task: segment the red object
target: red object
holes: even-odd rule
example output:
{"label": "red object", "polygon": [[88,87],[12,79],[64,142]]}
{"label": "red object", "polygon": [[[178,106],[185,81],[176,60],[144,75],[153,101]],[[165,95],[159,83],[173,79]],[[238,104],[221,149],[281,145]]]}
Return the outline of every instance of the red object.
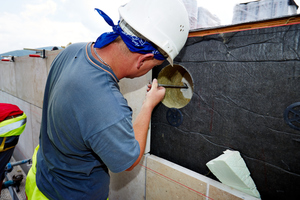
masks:
{"label": "red object", "polygon": [[6,118],[10,116],[18,115],[23,114],[23,112],[18,106],[11,104],[4,103],[0,103],[0,122],[4,120]]}
{"label": "red object", "polygon": [[0,61],[10,61],[10,59],[3,59]]}
{"label": "red object", "polygon": [[37,54],[30,54],[29,57],[41,57],[41,55]]}

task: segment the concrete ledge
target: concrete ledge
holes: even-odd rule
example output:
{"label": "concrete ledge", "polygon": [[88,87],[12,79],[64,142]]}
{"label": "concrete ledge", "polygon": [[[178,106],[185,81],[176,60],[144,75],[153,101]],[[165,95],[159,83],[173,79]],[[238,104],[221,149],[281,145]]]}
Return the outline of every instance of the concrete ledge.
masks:
{"label": "concrete ledge", "polygon": [[215,199],[246,200],[258,200],[258,199],[249,195],[236,190],[214,180],[185,168],[173,163],[166,160],[153,155],[147,156],[146,178],[146,200],[157,199],[197,199],[210,200]]}

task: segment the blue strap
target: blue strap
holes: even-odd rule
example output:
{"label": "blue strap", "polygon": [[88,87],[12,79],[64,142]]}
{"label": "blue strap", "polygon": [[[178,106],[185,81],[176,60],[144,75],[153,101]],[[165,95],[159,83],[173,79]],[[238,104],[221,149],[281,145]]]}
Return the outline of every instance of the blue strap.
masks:
{"label": "blue strap", "polygon": [[112,25],[113,32],[107,32],[98,37],[94,45],[94,47],[99,48],[109,44],[115,40],[118,36],[120,36],[131,52],[135,52],[143,54],[151,53],[154,54],[154,58],[158,60],[164,60],[166,59],[156,48],[154,44],[138,37],[130,35],[124,32],[119,25],[114,25],[114,23],[110,17],[108,16],[102,11],[96,8],[95,9],[104,19],[111,27]]}

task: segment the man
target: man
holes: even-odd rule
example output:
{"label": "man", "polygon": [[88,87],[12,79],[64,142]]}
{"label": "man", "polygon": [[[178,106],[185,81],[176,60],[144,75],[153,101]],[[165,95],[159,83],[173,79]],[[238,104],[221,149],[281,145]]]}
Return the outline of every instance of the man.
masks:
{"label": "man", "polygon": [[0,103],[0,195],[3,181],[5,176],[5,168],[7,164],[10,160],[12,156],[14,149],[18,142],[19,138],[19,137],[24,130],[26,125],[26,120],[27,118],[25,113],[17,106],[12,104],[4,103]]}
{"label": "man", "polygon": [[116,173],[126,170],[131,170],[138,164],[143,155],[146,143],[147,134],[152,111],[157,104],[163,99],[165,92],[164,87],[158,87],[157,80],[153,80],[153,84],[148,86],[148,92],[140,113],[132,125],[132,111],[119,90],[118,81],[123,78],[132,78],[144,75],[155,66],[160,64],[167,59],[172,64],[174,58],[185,44],[189,29],[188,15],[183,4],[177,0],[133,0],[119,9],[121,19],[117,26],[102,10],[96,9],[109,25],[113,27],[113,32],[102,34],[95,43],[81,43],[71,45],[57,56],[52,64],[46,85],[45,91],[39,148],[33,159],[33,166],[27,177],[26,192],[29,199],[107,199],[109,190],[109,170]]}

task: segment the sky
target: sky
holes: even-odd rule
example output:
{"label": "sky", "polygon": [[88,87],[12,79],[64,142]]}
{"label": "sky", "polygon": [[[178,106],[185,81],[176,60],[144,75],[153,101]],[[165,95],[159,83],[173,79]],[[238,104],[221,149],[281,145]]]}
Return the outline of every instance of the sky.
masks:
{"label": "sky", "polygon": [[[95,41],[99,35],[103,32],[111,31],[111,28],[93,8],[98,8],[102,10],[113,19],[115,25],[119,18],[118,8],[122,5],[126,4],[129,0],[25,0],[0,0],[0,54],[11,51],[26,48],[36,48],[50,46],[65,46],[70,43]],[[220,19],[222,25],[230,24],[232,20],[233,8],[236,4],[250,1],[240,0],[193,0],[197,2],[197,6],[205,8]],[[300,5],[300,0],[296,0],[296,4]]]}

